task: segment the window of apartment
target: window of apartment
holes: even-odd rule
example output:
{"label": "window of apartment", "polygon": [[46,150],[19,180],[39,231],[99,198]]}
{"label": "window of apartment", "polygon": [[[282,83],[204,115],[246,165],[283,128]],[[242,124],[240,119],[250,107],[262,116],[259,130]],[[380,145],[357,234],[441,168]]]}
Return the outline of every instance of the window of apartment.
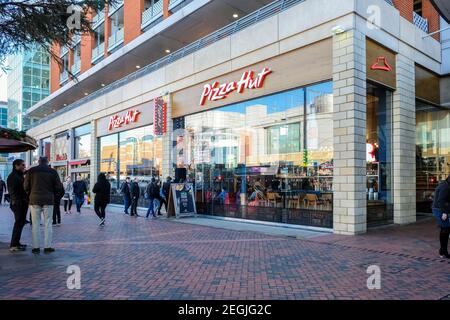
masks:
{"label": "window of apartment", "polygon": [[81,126],[74,129],[74,159],[79,159],[90,158],[91,154],[91,127],[90,123],[85,125]]}
{"label": "window of apartment", "polygon": [[98,47],[99,46],[104,43],[105,39],[105,34],[104,23],[101,23],[94,31],[94,48]]}
{"label": "window of apartment", "polygon": [[69,65],[69,61],[68,54],[65,54],[62,58],[61,56],[62,61],[63,69],[62,67],[61,73],[63,73],[68,70]]}
{"label": "window of apartment", "polygon": [[111,22],[111,35],[113,35],[119,31],[124,28],[124,7],[122,6],[121,8],[117,10],[114,14],[112,14],[110,18]]}
{"label": "window of apartment", "polygon": [[413,11],[417,13],[418,15],[422,16],[423,14],[423,1],[421,0],[414,0],[413,9]]}

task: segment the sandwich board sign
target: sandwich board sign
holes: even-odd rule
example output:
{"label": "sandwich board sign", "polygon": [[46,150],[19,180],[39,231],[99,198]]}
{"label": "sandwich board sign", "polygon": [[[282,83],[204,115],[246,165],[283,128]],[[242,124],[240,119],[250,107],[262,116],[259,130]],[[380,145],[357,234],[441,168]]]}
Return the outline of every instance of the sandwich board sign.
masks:
{"label": "sandwich board sign", "polygon": [[175,216],[175,218],[196,216],[197,213],[196,208],[194,188],[192,183],[172,183],[171,186],[171,191],[169,194],[168,212],[168,216]]}

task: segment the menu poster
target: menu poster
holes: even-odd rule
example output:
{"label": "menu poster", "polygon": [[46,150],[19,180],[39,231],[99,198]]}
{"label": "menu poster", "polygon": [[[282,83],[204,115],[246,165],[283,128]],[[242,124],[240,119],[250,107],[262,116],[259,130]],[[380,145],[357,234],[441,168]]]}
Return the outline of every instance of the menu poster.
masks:
{"label": "menu poster", "polygon": [[163,98],[159,97],[154,99],[154,134],[159,136],[165,134],[167,130],[167,105]]}
{"label": "menu poster", "polygon": [[197,214],[196,209],[195,199],[193,185],[192,183],[181,183],[177,184],[173,183],[175,184],[171,184],[171,193],[169,201],[169,211],[174,211],[175,215],[177,218],[181,217],[194,216]]}

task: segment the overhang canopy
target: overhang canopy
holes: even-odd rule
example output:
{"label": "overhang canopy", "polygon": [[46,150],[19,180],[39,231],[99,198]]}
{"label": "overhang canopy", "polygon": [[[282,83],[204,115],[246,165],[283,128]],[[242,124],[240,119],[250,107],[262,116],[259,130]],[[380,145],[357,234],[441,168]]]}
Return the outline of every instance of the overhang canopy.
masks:
{"label": "overhang canopy", "polygon": [[449,23],[450,23],[450,1],[448,0],[431,0],[432,3],[436,9],[445,20]]}

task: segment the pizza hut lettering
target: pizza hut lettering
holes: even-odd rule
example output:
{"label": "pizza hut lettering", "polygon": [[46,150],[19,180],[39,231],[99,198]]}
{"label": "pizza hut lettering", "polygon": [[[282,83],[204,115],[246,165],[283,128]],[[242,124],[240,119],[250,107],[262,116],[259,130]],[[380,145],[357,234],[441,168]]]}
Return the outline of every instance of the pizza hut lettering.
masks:
{"label": "pizza hut lettering", "polygon": [[119,128],[123,126],[121,125],[127,125],[131,123],[137,122],[138,118],[138,117],[141,112],[137,110],[129,110],[131,111],[127,111],[127,112],[124,116],[116,115],[111,116],[110,119],[108,127],[108,131],[110,131],[114,129],[115,128]]}
{"label": "pizza hut lettering", "polygon": [[262,88],[264,84],[265,78],[273,71],[268,68],[264,68],[260,73],[255,76],[253,71],[246,71],[242,76],[240,82],[232,82],[219,85],[219,82],[215,82],[211,85],[209,84],[205,85],[201,96],[200,103],[201,107],[205,104],[206,100],[213,101],[224,99],[228,96],[231,92],[236,91],[239,93],[243,93],[245,89],[253,89]]}

